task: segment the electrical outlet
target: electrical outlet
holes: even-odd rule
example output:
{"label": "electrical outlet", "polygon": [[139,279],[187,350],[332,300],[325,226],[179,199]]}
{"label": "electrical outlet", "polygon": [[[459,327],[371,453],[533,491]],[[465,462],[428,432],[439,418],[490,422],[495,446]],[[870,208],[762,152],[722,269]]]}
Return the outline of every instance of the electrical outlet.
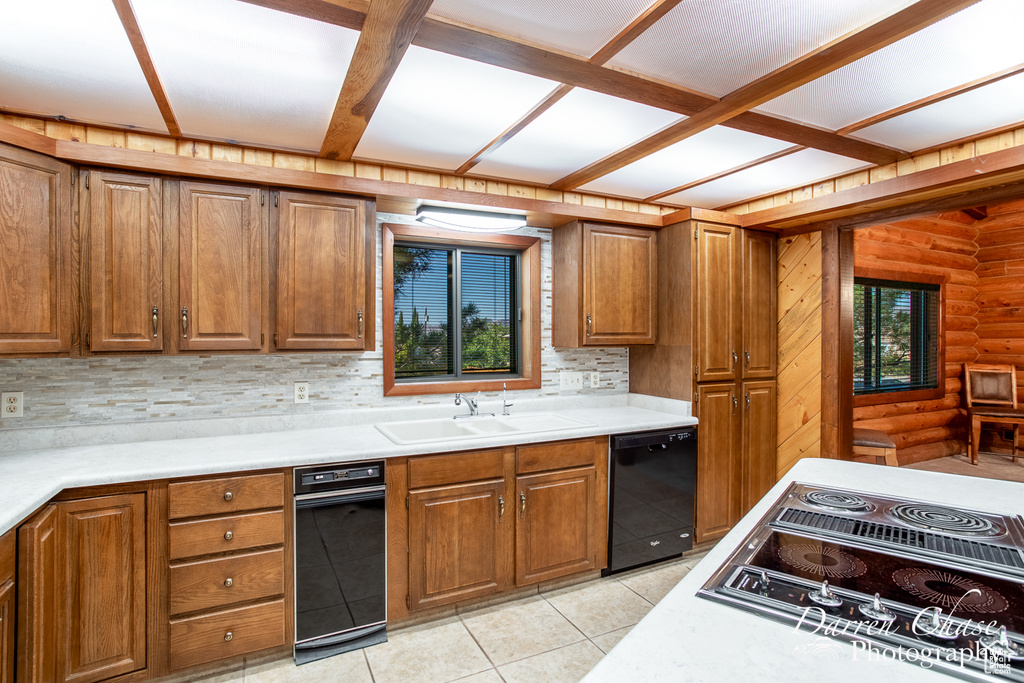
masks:
{"label": "electrical outlet", "polygon": [[309,382],[294,382],[294,403],[298,404],[301,403],[309,403]]}
{"label": "electrical outlet", "polygon": [[578,391],[582,389],[583,381],[583,372],[564,372],[560,372],[560,391]]}
{"label": "electrical outlet", "polygon": [[0,417],[5,418],[18,418],[23,417],[23,411],[24,399],[23,392],[3,392],[0,396],[0,402],[2,402],[2,413],[0,413]]}
{"label": "electrical outlet", "polygon": [[595,371],[590,373],[590,388],[600,388],[600,373]]}

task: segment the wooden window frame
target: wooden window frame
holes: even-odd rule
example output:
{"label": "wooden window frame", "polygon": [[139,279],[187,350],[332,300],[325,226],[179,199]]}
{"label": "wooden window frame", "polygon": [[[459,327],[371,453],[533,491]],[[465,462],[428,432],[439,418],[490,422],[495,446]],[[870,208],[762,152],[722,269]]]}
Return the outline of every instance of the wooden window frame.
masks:
{"label": "wooden window frame", "polygon": [[[541,387],[540,323],[541,257],[541,238],[504,234],[478,234],[401,224],[382,224],[382,292],[384,396],[406,396],[478,391],[498,391],[505,385],[509,390],[536,389]],[[454,381],[450,379],[395,382],[394,317],[394,249],[396,238],[443,246],[491,247],[515,250],[520,253],[521,303],[522,310],[521,333],[522,341],[521,376],[512,378],[492,378]]]}
{"label": "wooden window frame", "polygon": [[[854,278],[865,278],[903,282],[910,284],[939,284],[938,301],[938,314],[936,340],[937,386],[933,388],[904,391],[881,392],[853,395],[853,407],[940,399],[946,396],[945,381],[945,288],[947,277],[943,275],[913,273],[868,266],[855,266],[854,271]],[[848,361],[852,371],[853,358],[851,345],[851,352]]]}

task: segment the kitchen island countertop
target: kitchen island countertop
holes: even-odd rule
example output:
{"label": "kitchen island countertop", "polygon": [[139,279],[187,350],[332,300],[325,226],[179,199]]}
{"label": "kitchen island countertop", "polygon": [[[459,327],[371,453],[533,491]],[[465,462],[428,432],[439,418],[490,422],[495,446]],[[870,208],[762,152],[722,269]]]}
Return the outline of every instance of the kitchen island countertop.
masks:
{"label": "kitchen island countertop", "polygon": [[826,459],[804,459],[793,468],[584,679],[585,683],[619,683],[626,681],[688,683],[692,682],[813,683],[892,680],[904,683],[930,683],[958,680],[916,664],[869,656],[854,646],[779,623],[695,595],[793,481],[871,492],[1009,514],[1024,514],[1024,484]]}

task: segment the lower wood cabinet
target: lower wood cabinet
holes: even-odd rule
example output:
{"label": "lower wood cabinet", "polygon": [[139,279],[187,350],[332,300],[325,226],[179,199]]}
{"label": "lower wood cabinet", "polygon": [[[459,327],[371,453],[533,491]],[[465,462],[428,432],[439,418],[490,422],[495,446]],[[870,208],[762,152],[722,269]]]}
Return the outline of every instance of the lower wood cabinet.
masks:
{"label": "lower wood cabinet", "polygon": [[14,683],[15,664],[17,655],[15,622],[16,608],[16,590],[15,586],[16,570],[16,531],[12,530],[0,537],[0,683]]}
{"label": "lower wood cabinet", "polygon": [[389,555],[388,559],[389,585],[388,619],[396,619],[415,611],[493,594],[507,589],[585,571],[601,569],[606,565],[607,513],[607,437],[391,460],[387,461]]}
{"label": "lower wood cabinet", "polygon": [[697,503],[695,526],[695,539],[698,543],[723,537],[776,482],[776,384],[774,380],[729,383],[697,384],[695,388],[695,411],[700,423],[700,437],[698,447]]}
{"label": "lower wood cabinet", "polygon": [[17,662],[19,681],[30,682],[68,681],[90,683],[145,669],[147,652],[146,495],[142,492],[52,503],[19,529],[19,657]]}

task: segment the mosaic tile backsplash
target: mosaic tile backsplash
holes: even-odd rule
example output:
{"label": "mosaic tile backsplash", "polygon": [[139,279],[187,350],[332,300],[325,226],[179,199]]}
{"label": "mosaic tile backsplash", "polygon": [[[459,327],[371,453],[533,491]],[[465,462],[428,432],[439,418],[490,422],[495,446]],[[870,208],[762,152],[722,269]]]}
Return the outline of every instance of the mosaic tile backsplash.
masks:
{"label": "mosaic tile backsplash", "polygon": [[[378,214],[377,351],[364,353],[325,353],[270,356],[174,356],[0,360],[0,390],[25,392],[24,418],[0,421],[0,435],[7,430],[219,417],[297,415],[346,409],[395,407],[452,403],[449,395],[384,398],[382,377],[380,223],[410,223],[406,216]],[[550,230],[534,229],[521,231],[542,238],[542,386],[539,390],[514,392],[513,400],[559,396],[559,371],[600,371],[600,388],[593,389],[586,380],[583,394],[603,396],[628,393],[628,351],[624,349],[554,349],[551,345],[551,253]],[[293,382],[310,382],[310,403],[293,404]]]}

